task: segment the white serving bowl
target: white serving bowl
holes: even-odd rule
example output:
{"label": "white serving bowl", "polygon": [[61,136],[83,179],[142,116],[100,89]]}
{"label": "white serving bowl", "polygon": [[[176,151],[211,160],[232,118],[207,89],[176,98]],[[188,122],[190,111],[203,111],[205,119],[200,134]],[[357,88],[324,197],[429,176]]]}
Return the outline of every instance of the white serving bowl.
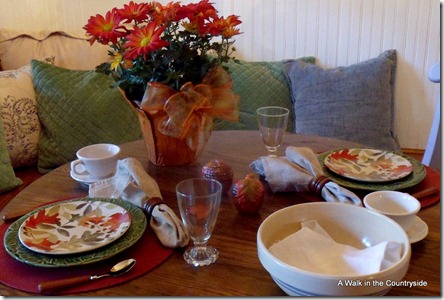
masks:
{"label": "white serving bowl", "polygon": [[[349,204],[321,202],[300,204],[285,208],[275,212],[265,219],[258,229],[257,238],[258,255],[261,263],[281,289],[289,295],[294,296],[351,296],[382,295],[387,293],[395,283],[401,281],[408,269],[411,255],[411,246],[407,235],[400,225],[391,219],[379,213],[360,207]],[[288,264],[276,258],[268,249],[276,242],[297,231],[301,228],[300,223],[315,219],[337,243],[346,244],[361,249],[372,246],[385,241],[394,241],[402,244],[402,253],[401,258],[397,263],[386,269],[379,272],[366,275],[349,275],[341,276],[320,274],[298,268]],[[364,286],[348,286],[344,284],[346,280],[356,283],[362,282]],[[383,282],[382,286],[375,282]],[[340,280],[344,285],[339,284]]]}

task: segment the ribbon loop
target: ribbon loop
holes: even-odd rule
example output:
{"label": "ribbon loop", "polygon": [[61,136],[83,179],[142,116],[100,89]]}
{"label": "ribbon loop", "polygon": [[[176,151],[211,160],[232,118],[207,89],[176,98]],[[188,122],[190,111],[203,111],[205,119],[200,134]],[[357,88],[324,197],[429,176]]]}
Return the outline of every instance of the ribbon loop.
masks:
{"label": "ribbon loop", "polygon": [[143,99],[141,103],[141,109],[150,114],[161,113],[166,114],[158,126],[159,131],[166,135],[180,139],[186,139],[188,144],[191,149],[197,149],[199,140],[199,133],[203,132],[205,140],[208,138],[212,128],[214,118],[219,118],[234,122],[237,122],[239,117],[239,96],[232,91],[232,80],[230,76],[221,66],[217,66],[208,72],[201,83],[195,86],[190,82],[183,85],[178,92],[171,88],[163,84],[157,82],[149,83]]}

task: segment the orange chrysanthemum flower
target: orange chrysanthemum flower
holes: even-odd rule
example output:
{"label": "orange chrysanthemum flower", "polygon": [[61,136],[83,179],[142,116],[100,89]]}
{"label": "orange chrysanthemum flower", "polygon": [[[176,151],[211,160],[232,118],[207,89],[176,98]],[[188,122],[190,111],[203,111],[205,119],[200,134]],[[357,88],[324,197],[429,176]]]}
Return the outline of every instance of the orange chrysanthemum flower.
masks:
{"label": "orange chrysanthemum flower", "polygon": [[206,27],[205,22],[213,18],[218,18],[217,11],[211,3],[209,3],[209,0],[204,0],[196,4],[192,3],[184,7],[183,14],[190,21],[184,21],[182,24],[187,31],[196,34],[205,35],[207,30]]}
{"label": "orange chrysanthemum flower", "polygon": [[172,22],[176,22],[184,18],[185,16],[182,7],[179,2],[170,2],[164,6],[159,3],[156,3],[156,10],[157,14],[153,16],[157,24],[168,24]]}
{"label": "orange chrysanthemum flower", "polygon": [[156,22],[151,22],[147,26],[140,28],[135,26],[132,33],[126,37],[128,41],[124,44],[125,51],[124,56],[127,59],[135,59],[140,56],[146,57],[146,55],[152,51],[158,50],[169,45],[169,43],[160,39],[160,35],[163,33],[164,27],[156,28]]}
{"label": "orange chrysanthemum flower", "polygon": [[242,22],[239,18],[239,16],[238,16],[231,15],[226,18],[227,19],[221,18],[226,22],[227,26],[224,30],[222,34],[223,37],[226,38],[230,38],[236,35],[240,34],[240,30],[237,28],[235,28],[236,26],[241,24]]}
{"label": "orange chrysanthemum flower", "polygon": [[216,18],[206,26],[206,34],[214,35],[215,36],[220,35],[224,38],[230,38],[235,35],[240,34],[239,28],[238,30],[234,27],[242,23],[237,16],[232,15],[226,18]]}
{"label": "orange chrysanthemum flower", "polygon": [[118,39],[126,35],[126,31],[124,27],[119,24],[122,20],[121,16],[117,13],[117,9],[114,9],[108,12],[107,12],[105,17],[98,15],[90,17],[87,24],[82,28],[86,30],[88,36],[90,36],[89,41],[91,46],[96,40],[103,44],[111,43],[116,44],[118,43]]}
{"label": "orange chrysanthemum flower", "polygon": [[118,9],[117,11],[120,16],[124,19],[126,20],[125,23],[129,23],[135,20],[138,24],[139,23],[143,22],[147,17],[150,12],[154,10],[154,5],[149,3],[145,3],[137,4],[132,1],[127,5],[125,4],[123,9]]}
{"label": "orange chrysanthemum flower", "polygon": [[188,4],[185,8],[187,13],[187,17],[192,21],[197,18],[198,19],[207,20],[211,18],[215,18],[219,15],[217,15],[217,11],[211,3],[209,3],[209,0],[203,0],[196,4],[192,3]]}

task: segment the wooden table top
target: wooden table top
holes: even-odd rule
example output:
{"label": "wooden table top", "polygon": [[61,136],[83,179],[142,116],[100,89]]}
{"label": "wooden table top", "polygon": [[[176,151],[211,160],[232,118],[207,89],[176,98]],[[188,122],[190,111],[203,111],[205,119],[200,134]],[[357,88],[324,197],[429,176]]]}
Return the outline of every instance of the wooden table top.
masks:
{"label": "wooden table top", "polygon": [[[275,296],[286,295],[276,284],[261,264],[257,256],[256,237],[257,230],[262,221],[272,213],[287,206],[310,201],[303,193],[287,193],[273,194],[264,181],[267,191],[264,204],[257,215],[247,216],[239,214],[232,204],[229,195],[223,196],[217,223],[209,243],[221,252],[217,262],[209,266],[197,268],[186,264],[182,256],[183,251],[178,249],[162,264],[142,276],[117,286],[79,294],[79,296],[164,296],[168,295],[205,296]],[[233,167],[235,179],[239,179],[251,172],[249,164],[261,155],[266,155],[266,150],[257,131],[214,131],[202,155],[194,166],[158,167],[148,162],[144,141],[139,141],[122,145],[121,158],[134,157],[140,160],[148,172],[159,184],[164,200],[179,216],[175,191],[176,184],[183,179],[200,176],[202,167],[212,159],[223,159]],[[418,215],[429,225],[429,233],[425,239],[412,245],[412,256],[408,272],[403,280],[410,282],[426,281],[426,286],[413,287],[395,286],[387,295],[418,296],[440,296],[440,207],[439,203],[421,210]],[[14,198],[1,212],[6,215],[26,213],[40,205],[55,200],[86,196],[88,192],[83,185],[72,179],[69,174],[70,164],[65,164],[35,181]],[[318,153],[341,147],[358,147],[358,144],[330,138],[291,134],[286,134],[278,154],[282,156],[287,145],[306,146]],[[0,284],[0,296],[19,296],[34,295]]]}

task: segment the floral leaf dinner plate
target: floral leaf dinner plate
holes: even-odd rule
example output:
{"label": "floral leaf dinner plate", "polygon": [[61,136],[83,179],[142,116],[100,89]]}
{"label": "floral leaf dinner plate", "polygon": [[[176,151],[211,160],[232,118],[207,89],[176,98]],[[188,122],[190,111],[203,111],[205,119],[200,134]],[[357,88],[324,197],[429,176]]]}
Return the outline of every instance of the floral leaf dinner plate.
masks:
{"label": "floral leaf dinner plate", "polygon": [[342,149],[331,152],[330,154],[326,156],[324,162],[326,167],[337,174],[350,179],[366,182],[387,182],[397,180],[408,176],[413,170],[412,164],[405,158],[393,152],[373,149],[357,149]]}
{"label": "floral leaf dinner plate", "polygon": [[333,181],[340,185],[344,187],[353,189],[370,191],[385,190],[401,190],[415,185],[419,183],[426,177],[427,173],[425,168],[423,164],[415,159],[407,155],[401,153],[397,153],[398,155],[403,157],[411,163],[413,167],[413,172],[407,176],[403,178],[394,181],[384,182],[369,182],[359,181],[347,178],[339,175],[332,171],[327,167],[325,165],[325,158],[331,153],[337,151],[337,149],[324,152],[317,155],[320,164],[321,164],[324,175],[325,175]]}
{"label": "floral leaf dinner plate", "polygon": [[89,201],[101,201],[105,203],[113,203],[123,208],[130,213],[132,222],[125,234],[113,242],[93,250],[74,254],[58,255],[38,253],[29,249],[22,244],[19,239],[19,229],[26,220],[37,212],[37,210],[29,213],[20,218],[9,226],[5,234],[3,243],[6,251],[10,256],[19,261],[33,266],[53,268],[62,267],[67,267],[85,265],[101,261],[110,258],[131,247],[143,236],[147,225],[147,220],[142,210],[138,207],[129,202],[118,199],[104,198],[79,198],[42,206],[39,210],[44,209],[65,203],[82,200]]}
{"label": "floral leaf dinner plate", "polygon": [[89,199],[85,199],[77,201],[67,202],[59,204],[57,203],[52,206],[38,210],[26,219],[19,228],[19,238],[21,243],[29,249],[39,253],[50,254],[71,254],[84,252],[96,249],[106,245],[114,241],[120,237],[129,229],[131,222],[131,216],[128,211],[117,204]]}

